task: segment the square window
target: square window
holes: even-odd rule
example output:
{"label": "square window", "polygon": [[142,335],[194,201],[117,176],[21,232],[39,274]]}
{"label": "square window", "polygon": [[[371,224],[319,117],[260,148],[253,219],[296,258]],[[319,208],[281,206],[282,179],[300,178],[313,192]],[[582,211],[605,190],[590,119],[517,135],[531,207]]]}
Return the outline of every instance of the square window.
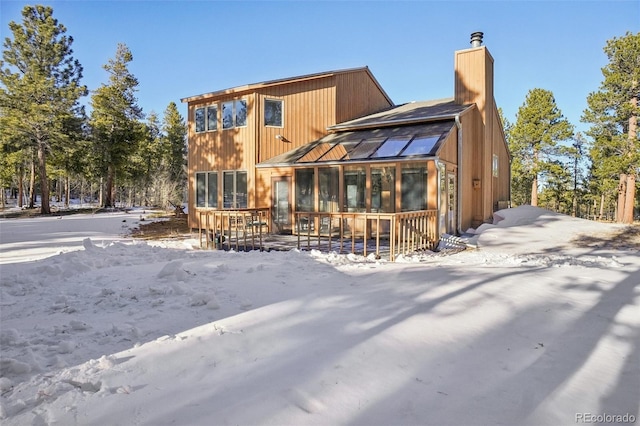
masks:
{"label": "square window", "polygon": [[195,131],[197,132],[201,132],[205,131],[205,108],[197,108],[195,111]]}
{"label": "square window", "polygon": [[265,126],[282,127],[283,125],[283,100],[275,100],[265,99],[264,110],[264,120]]}
{"label": "square window", "polygon": [[207,107],[207,129],[208,131],[217,130],[217,106],[211,106]]}

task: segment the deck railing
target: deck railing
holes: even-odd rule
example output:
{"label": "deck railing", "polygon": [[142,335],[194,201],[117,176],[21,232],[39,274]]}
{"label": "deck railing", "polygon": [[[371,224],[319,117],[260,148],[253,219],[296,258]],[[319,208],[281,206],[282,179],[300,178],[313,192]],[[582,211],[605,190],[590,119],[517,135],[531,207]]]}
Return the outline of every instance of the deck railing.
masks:
{"label": "deck railing", "polygon": [[302,248],[305,240],[307,249],[312,248],[312,240],[316,248],[327,246],[328,251],[336,247],[342,253],[348,247],[351,253],[359,252],[365,256],[372,252],[379,258],[383,252],[388,252],[390,261],[394,261],[399,254],[408,254],[416,251],[433,249],[437,243],[437,210],[424,210],[418,211],[399,213],[370,213],[334,212],[330,213],[312,212],[294,212],[295,219],[294,230],[298,237],[298,249]]}
{"label": "deck railing", "polygon": [[200,247],[203,248],[203,235],[206,240],[205,244],[206,248],[222,248],[226,245],[228,249],[234,248],[237,250],[241,248],[246,249],[250,248],[263,250],[264,237],[270,232],[270,208],[252,208],[250,209],[218,210],[212,209],[198,209]]}

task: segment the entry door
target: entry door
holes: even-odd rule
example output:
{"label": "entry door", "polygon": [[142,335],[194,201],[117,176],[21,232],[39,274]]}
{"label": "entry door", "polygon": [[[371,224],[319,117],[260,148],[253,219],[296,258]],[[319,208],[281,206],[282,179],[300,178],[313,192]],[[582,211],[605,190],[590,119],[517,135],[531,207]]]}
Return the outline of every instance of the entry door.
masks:
{"label": "entry door", "polygon": [[448,202],[447,211],[448,215],[447,226],[447,230],[449,234],[455,234],[457,231],[457,196],[458,198],[457,189],[457,181],[455,173],[447,173],[447,184]]}
{"label": "entry door", "polygon": [[272,210],[271,214],[274,230],[279,233],[287,233],[291,231],[291,199],[290,197],[291,177],[274,177],[272,180]]}

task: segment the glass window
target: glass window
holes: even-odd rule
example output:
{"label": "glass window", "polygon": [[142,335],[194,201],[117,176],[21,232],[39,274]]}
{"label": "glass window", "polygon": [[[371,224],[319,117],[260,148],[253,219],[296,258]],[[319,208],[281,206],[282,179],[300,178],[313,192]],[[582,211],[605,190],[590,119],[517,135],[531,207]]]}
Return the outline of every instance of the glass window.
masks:
{"label": "glass window", "polygon": [[353,149],[349,153],[346,159],[363,159],[367,158],[381,145],[383,141],[379,139],[373,139],[369,140],[364,140]]}
{"label": "glass window", "polygon": [[219,173],[215,172],[208,173],[207,186],[207,198],[208,202],[207,207],[218,208],[218,174]]}
{"label": "glass window", "polygon": [[395,167],[391,166],[386,167],[371,167],[371,206],[372,212],[379,212],[390,213],[395,211]]}
{"label": "glass window", "polygon": [[427,155],[431,154],[431,151],[441,136],[439,135],[435,136],[418,136],[412,140],[409,146],[402,152],[401,156],[422,155]]}
{"label": "glass window", "polygon": [[195,111],[195,131],[197,132],[201,132],[205,131],[205,108],[197,108]]}
{"label": "glass window", "polygon": [[223,129],[225,129],[232,128],[234,125],[233,114],[233,102],[224,102],[222,105],[222,119]]}
{"label": "glass window", "polygon": [[427,171],[426,166],[406,166],[402,168],[401,175],[401,211],[410,211],[425,210],[427,203]]}
{"label": "glass window", "polygon": [[202,207],[217,208],[218,181],[217,172],[196,172],[196,207]]}
{"label": "glass window", "polygon": [[341,142],[337,144],[317,161],[335,161],[339,160],[343,158],[348,158],[348,153],[361,141],[358,140],[354,141]]}
{"label": "glass window", "polygon": [[196,207],[206,207],[206,173],[196,173]]}
{"label": "glass window", "polygon": [[344,168],[344,188],[345,206],[344,211],[353,212],[362,212],[366,211],[365,195],[366,183],[366,173],[364,167],[354,166]]}
{"label": "glass window", "polygon": [[323,167],[318,169],[319,179],[319,212],[334,212],[339,211],[339,206],[338,202],[339,196],[339,169],[335,167]]}
{"label": "glass window", "polygon": [[208,106],[207,109],[207,129],[208,131],[217,130],[217,106]]}
{"label": "glass window", "polygon": [[298,162],[315,162],[321,157],[329,150],[334,146],[329,143],[321,143],[317,145],[298,160]]}
{"label": "glass window", "polygon": [[295,206],[296,211],[310,212],[314,210],[314,169],[298,169],[295,174],[296,184],[295,183],[296,188],[295,195],[296,195]]}
{"label": "glass window", "polygon": [[283,100],[275,100],[265,99],[264,108],[264,120],[265,126],[283,127]]}
{"label": "glass window", "polygon": [[235,127],[242,127],[246,126],[247,116],[247,104],[245,100],[235,100]]}
{"label": "glass window", "polygon": [[384,142],[376,152],[374,152],[371,158],[376,158],[393,157],[397,156],[400,152],[407,144],[410,138],[408,137],[391,137]]}
{"label": "glass window", "polygon": [[247,172],[243,171],[225,171],[223,175],[223,208],[247,208],[248,193],[247,186]]}
{"label": "glass window", "polygon": [[492,173],[493,177],[498,177],[499,163],[499,159],[498,155],[494,154],[493,153],[492,166]]}

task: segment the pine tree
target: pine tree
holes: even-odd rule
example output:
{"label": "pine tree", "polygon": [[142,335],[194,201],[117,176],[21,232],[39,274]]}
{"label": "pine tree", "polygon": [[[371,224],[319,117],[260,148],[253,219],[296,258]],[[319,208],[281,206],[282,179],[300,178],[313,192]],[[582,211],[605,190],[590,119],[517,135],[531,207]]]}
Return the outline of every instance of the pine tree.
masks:
{"label": "pine tree", "polygon": [[79,83],[82,77],[82,68],[79,62],[73,58],[71,46],[74,38],[65,35],[67,29],[54,18],[52,7],[38,6],[25,6],[22,12],[23,20],[22,25],[12,21],[9,25],[14,39],[6,38],[4,44],[3,59],[0,63],[0,81],[3,86],[0,90],[0,139],[4,144],[9,143],[16,144],[18,149],[33,150],[37,158],[41,197],[41,214],[50,214],[49,187],[47,175],[47,160],[51,151],[60,150],[66,144],[72,142],[67,131],[68,124],[83,113],[78,101],[87,94],[87,88]]}
{"label": "pine tree", "polygon": [[187,127],[184,119],[179,112],[175,102],[170,102],[164,113],[164,123],[163,128],[169,149],[167,160],[169,167],[171,179],[176,182],[184,184],[186,178],[185,169],[186,163],[187,131]]}
{"label": "pine tree", "polygon": [[94,93],[91,100],[92,108],[90,123],[95,152],[99,159],[100,170],[105,178],[105,195],[103,203],[103,207],[115,207],[115,180],[117,175],[123,172],[129,158],[136,151],[137,145],[144,137],[144,129],[139,120],[143,118],[142,109],[138,106],[135,94],[139,82],[136,78],[128,69],[128,64],[133,60],[133,56],[127,46],[120,43],[117,47],[115,57],[102,67],[109,73],[109,83],[101,85]]}
{"label": "pine tree", "polygon": [[515,174],[521,181],[530,182],[531,196],[529,202],[534,206],[538,206],[538,189],[540,177],[548,174],[552,175],[559,172],[557,157],[562,155],[562,150],[558,143],[573,137],[573,127],[563,116],[555,101],[552,92],[537,88],[529,91],[524,104],[518,110],[515,124],[510,132],[511,143],[510,147],[516,168],[519,162],[521,169],[515,169]]}
{"label": "pine tree", "polygon": [[640,90],[640,33],[634,34],[628,32],[624,37],[610,39],[605,46],[604,51],[610,63],[602,69],[604,79],[598,92],[590,93],[587,99],[588,108],[584,112],[582,121],[593,124],[587,134],[595,140],[591,151],[594,176],[600,179],[599,187],[603,195],[612,185],[612,181],[617,181],[617,222],[632,223],[635,204],[637,178],[640,171],[640,146],[637,130],[637,118],[640,113],[638,98]]}

